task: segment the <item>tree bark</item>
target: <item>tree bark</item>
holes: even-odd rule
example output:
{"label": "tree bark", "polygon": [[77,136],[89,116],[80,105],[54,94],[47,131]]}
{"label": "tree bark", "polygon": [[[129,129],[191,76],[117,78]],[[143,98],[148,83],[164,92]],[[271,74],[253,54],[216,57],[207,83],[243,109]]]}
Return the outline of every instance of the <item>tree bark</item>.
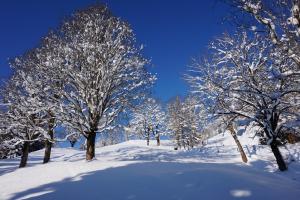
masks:
{"label": "tree bark", "polygon": [[[52,142],[51,142],[47,139],[45,142],[45,150],[43,162],[44,164],[49,162],[50,160],[51,154]],[[54,136],[54,126],[55,120],[52,115],[49,116],[53,117],[49,120],[49,127],[48,134],[51,140],[53,140]]]}
{"label": "tree bark", "polygon": [[241,155],[241,157],[243,162],[247,163],[248,160],[246,155],[242,147],[241,143],[240,143],[236,134],[236,132],[233,127],[231,123],[228,127],[229,131],[230,131],[232,136],[235,141],[235,142],[238,147],[239,151]]}
{"label": "tree bark", "polygon": [[[284,171],[288,169],[286,164],[282,156],[278,147],[278,145],[276,141],[276,137],[271,133],[269,131],[266,127],[264,130],[267,137],[269,138],[273,137],[273,139],[271,143],[270,144],[271,149],[275,157],[278,167],[280,171]],[[272,131],[275,132],[276,128],[278,124],[279,115],[275,113],[273,113],[271,118],[270,121]]]}
{"label": "tree bark", "polygon": [[45,150],[43,162],[44,164],[49,162],[50,160],[51,153],[52,143],[50,141],[46,140],[45,143]]}
{"label": "tree bark", "polygon": [[157,136],[156,138],[157,142],[157,146],[160,146],[160,136]]}
{"label": "tree bark", "polygon": [[19,168],[25,167],[27,163],[28,158],[29,150],[30,143],[28,142],[24,142],[22,149],[22,154],[20,163]]}
{"label": "tree bark", "polygon": [[76,142],[70,142],[72,148],[73,148]]}
{"label": "tree bark", "polygon": [[276,159],[276,161],[278,165],[280,171],[284,171],[288,169],[286,164],[281,154],[277,144],[276,145],[276,141],[273,141],[270,145],[272,151]]}
{"label": "tree bark", "polygon": [[91,132],[88,134],[87,141],[86,157],[86,160],[92,160],[95,156],[95,144],[96,134],[95,132]]}
{"label": "tree bark", "polygon": [[150,136],[148,132],[147,135],[147,139],[146,137],[147,142],[147,146],[149,146],[150,138]]}

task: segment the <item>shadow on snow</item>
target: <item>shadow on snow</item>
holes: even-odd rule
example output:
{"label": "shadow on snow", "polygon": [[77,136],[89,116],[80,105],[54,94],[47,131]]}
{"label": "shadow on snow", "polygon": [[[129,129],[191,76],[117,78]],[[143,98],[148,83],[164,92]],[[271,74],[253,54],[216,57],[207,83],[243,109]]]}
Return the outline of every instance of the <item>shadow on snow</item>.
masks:
{"label": "shadow on snow", "polygon": [[63,181],[55,182],[30,189],[26,191],[15,194],[11,199],[22,199],[24,198],[50,200],[56,199],[101,199],[105,200],[114,199],[140,199],[147,200],[158,199],[171,200],[186,199],[190,200],[197,199],[234,199],[238,198],[247,199],[298,199],[300,194],[299,186],[291,187],[284,186],[276,176],[255,170],[250,167],[231,164],[203,163],[186,163],[164,162],[143,162],[120,167],[112,168],[81,174],[75,177],[64,179]]}

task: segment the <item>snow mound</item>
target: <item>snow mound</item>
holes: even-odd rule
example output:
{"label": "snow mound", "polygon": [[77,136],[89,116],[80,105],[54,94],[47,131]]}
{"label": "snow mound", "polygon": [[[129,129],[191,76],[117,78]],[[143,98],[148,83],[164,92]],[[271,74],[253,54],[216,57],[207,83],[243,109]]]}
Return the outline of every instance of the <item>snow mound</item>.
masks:
{"label": "snow mound", "polygon": [[[298,199],[300,194],[300,179],[294,172],[299,173],[299,162],[294,162],[289,165],[289,171],[284,173],[276,171],[272,168],[274,161],[267,147],[258,147],[256,153],[246,152],[250,161],[248,165],[242,163],[233,140],[229,134],[225,133],[223,135],[218,135],[208,140],[208,144],[203,147],[196,148],[192,150],[174,150],[172,142],[167,140],[161,141],[161,146],[157,147],[155,141],[150,141],[150,146],[146,146],[146,142],[141,140],[129,141],[119,144],[96,149],[96,160],[85,162],[85,151],[68,148],[53,148],[51,163],[41,164],[44,151],[31,152],[28,167],[21,169],[17,168],[19,159],[0,160],[0,200],[13,199],[17,200],[26,199],[47,199],[51,200],[68,199],[74,200],[79,199],[142,199],[146,200],[155,199],[169,200],[174,199],[234,199],[238,198],[257,199]],[[251,147],[251,140],[242,135],[241,142],[244,148]],[[263,153],[268,154],[264,157],[260,158]]]}

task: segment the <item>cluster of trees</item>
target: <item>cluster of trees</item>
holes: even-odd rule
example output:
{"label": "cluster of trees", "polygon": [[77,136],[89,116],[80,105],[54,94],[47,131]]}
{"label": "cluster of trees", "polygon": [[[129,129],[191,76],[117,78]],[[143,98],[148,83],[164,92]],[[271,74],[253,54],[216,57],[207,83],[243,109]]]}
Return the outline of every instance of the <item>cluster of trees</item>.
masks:
{"label": "cluster of trees", "polygon": [[266,138],[267,142],[270,146],[275,157],[280,170],[285,171],[287,167],[281,154],[278,147],[279,143],[279,137],[283,135],[287,132],[299,132],[300,115],[299,117],[300,103],[300,22],[299,0],[276,0],[272,1],[262,0],[234,0],[225,2],[231,5],[234,10],[239,12],[235,16],[235,21],[237,25],[237,32],[230,34],[225,34],[211,43],[209,49],[209,55],[199,60],[195,60],[192,68],[186,77],[193,90],[201,99],[206,108],[217,117],[227,120],[228,124],[232,123],[252,125],[260,127],[263,132],[262,137]]}
{"label": "cluster of trees", "polygon": [[[153,138],[157,141],[157,145],[160,146],[160,138],[162,134],[174,140],[176,150],[181,148],[190,149],[203,142],[202,134],[204,131],[206,119],[205,115],[205,111],[199,99],[194,96],[189,96],[182,98],[177,96],[167,104],[165,109],[158,100],[151,98],[147,98],[139,105],[132,110],[129,122],[125,129],[126,129],[127,135],[141,138],[146,140],[147,145],[149,145],[150,139]],[[210,134],[207,135],[209,138]]]}
{"label": "cluster of trees", "polygon": [[124,110],[136,102],[138,98],[150,88],[155,80],[155,76],[151,75],[146,68],[148,61],[141,54],[142,48],[136,45],[135,36],[129,24],[114,16],[105,5],[95,5],[82,10],[78,11],[62,23],[58,29],[50,31],[42,40],[39,46],[14,59],[10,63],[13,70],[13,74],[1,91],[0,126],[0,136],[1,140],[0,151],[8,153],[18,148],[22,149],[22,159],[19,167],[24,167],[27,161],[30,145],[37,141],[45,141],[45,152],[44,163],[49,162],[52,144],[57,140],[55,133],[56,128],[68,130],[69,134],[65,135],[65,139],[69,140],[71,144],[79,138],[75,134],[79,134],[86,139],[86,160],[92,160],[95,155],[95,139],[97,134],[108,130]]}
{"label": "cluster of trees", "polygon": [[[164,110],[158,100],[149,97],[148,91],[156,79],[146,68],[149,61],[141,55],[142,47],[137,47],[135,36],[129,24],[112,15],[108,8],[102,5],[91,6],[76,13],[63,22],[57,30],[50,31],[42,40],[39,46],[10,61],[14,73],[0,92],[0,156],[21,150],[22,157],[20,167],[25,167],[30,147],[33,143],[43,141],[45,148],[44,164],[50,159],[52,145],[59,140],[54,132],[58,129],[65,130],[64,138],[73,146],[80,136],[85,137],[86,160],[94,159],[96,134],[101,133],[103,140],[97,145],[102,146],[120,141],[119,133],[125,130],[127,138],[133,134],[146,139],[148,145],[152,136],[160,146],[160,135],[168,133],[174,140],[177,148],[191,148],[200,143],[218,129],[229,129],[243,156],[242,148],[237,138],[234,124],[260,127],[260,135],[272,149],[280,170],[285,171],[287,167],[278,147],[286,132],[299,133],[300,115],[300,21],[299,0],[229,0],[224,0],[235,12],[234,21],[238,30],[232,33],[225,33],[210,44],[208,54],[203,58],[193,60],[192,68],[185,76],[192,89],[192,95],[182,98],[176,97]],[[128,123],[124,128],[124,119],[119,119],[122,115],[128,117]],[[206,122],[210,122],[210,129]],[[247,161],[246,157],[242,160]]]}
{"label": "cluster of trees", "polygon": [[162,133],[165,133],[166,129],[165,125],[166,123],[166,115],[159,101],[155,99],[151,98],[146,98],[144,102],[138,106],[136,106],[133,110],[128,126],[126,128],[127,131],[132,134],[138,134],[140,138],[145,138],[147,142],[148,146],[150,141],[151,136],[155,138],[159,147],[160,143],[160,137]]}
{"label": "cluster of trees", "polygon": [[[124,125],[124,121],[126,122],[123,117],[119,116],[118,119],[119,120],[114,121],[105,131],[101,132],[98,137],[98,142],[96,143],[96,147],[100,147],[117,144],[126,141],[124,140],[128,140],[129,139],[125,137],[125,133],[124,129],[126,125],[125,123]],[[85,148],[84,144],[83,147]],[[131,110],[130,112],[132,112]]]}
{"label": "cluster of trees", "polygon": [[186,96],[183,101],[178,96],[172,101],[168,104],[167,111],[167,122],[166,124],[170,135],[175,141],[176,145],[175,149],[181,148],[188,149],[192,148],[200,143],[203,139],[201,135],[205,124],[204,113],[203,105],[199,103],[199,101],[196,97],[192,96]]}

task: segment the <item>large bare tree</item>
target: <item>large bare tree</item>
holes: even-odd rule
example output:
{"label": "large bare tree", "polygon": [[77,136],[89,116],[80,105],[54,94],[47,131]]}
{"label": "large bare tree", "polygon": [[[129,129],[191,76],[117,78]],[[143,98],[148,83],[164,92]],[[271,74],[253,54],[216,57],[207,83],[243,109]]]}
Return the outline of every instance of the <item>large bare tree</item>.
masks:
{"label": "large bare tree", "polygon": [[70,18],[64,22],[57,34],[60,39],[61,46],[57,50],[60,55],[59,63],[65,82],[63,93],[62,110],[62,121],[87,139],[87,146],[86,159],[89,160],[93,159],[95,155],[95,145],[96,133],[100,132],[114,120],[127,104],[134,100],[151,85],[155,78],[147,72],[145,67],[148,62],[141,54],[141,47],[137,47],[134,34],[128,23],[112,15],[106,6],[100,5],[96,5],[77,12]]}
{"label": "large bare tree", "polygon": [[284,129],[294,128],[299,120],[299,96],[300,92],[299,75],[294,73],[297,69],[297,64],[289,55],[283,54],[280,50],[269,41],[256,34],[249,34],[243,32],[233,36],[225,35],[211,43],[210,50],[210,56],[200,61],[196,61],[187,78],[191,85],[194,91],[198,93],[213,113],[219,116],[230,116],[229,119],[241,120],[253,122],[263,130],[277,162],[279,169],[283,171],[287,169],[286,165],[278,147],[278,136],[282,134]]}

